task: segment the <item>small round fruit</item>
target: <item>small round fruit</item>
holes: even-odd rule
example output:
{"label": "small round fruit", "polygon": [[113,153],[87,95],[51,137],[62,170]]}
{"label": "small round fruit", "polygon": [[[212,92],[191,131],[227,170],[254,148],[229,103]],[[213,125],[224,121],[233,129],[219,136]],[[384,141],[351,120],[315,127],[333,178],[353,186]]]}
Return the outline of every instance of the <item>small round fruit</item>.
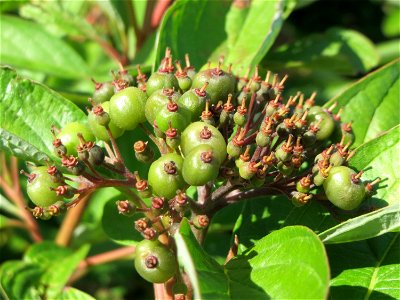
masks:
{"label": "small round fruit", "polygon": [[[105,127],[100,125],[97,121],[93,112],[90,112],[88,116],[88,124],[91,130],[98,140],[109,141],[109,136]],[[120,128],[111,120],[110,121],[108,125],[108,126],[114,138],[117,138],[121,136],[124,132],[124,130]],[[107,101],[101,104],[102,107],[105,112],[109,113],[109,107],[110,103],[111,102]]]}
{"label": "small round fruit", "polygon": [[218,101],[226,101],[228,95],[233,93],[235,89],[236,82],[234,78],[231,74],[225,72],[219,68],[210,69],[204,70],[196,74],[194,78],[193,77],[192,88],[201,88],[207,81],[209,84],[206,89],[207,93],[209,93],[211,101],[211,104],[217,104]]}
{"label": "small round fruit", "polygon": [[189,125],[183,132],[181,136],[181,147],[182,151],[185,156],[189,154],[196,146],[204,144],[210,145],[213,149],[216,157],[221,164],[225,159],[227,155],[226,143],[224,138],[217,128],[211,125],[207,124],[203,122],[194,122]]}
{"label": "small round fruit", "polygon": [[134,87],[129,87],[122,90],[117,93],[111,98],[109,107],[111,120],[115,124],[122,129],[127,130],[132,130],[136,128],[138,124],[146,121],[144,109],[147,97],[145,93],[138,88]]}
{"label": "small round fruit", "polygon": [[180,105],[190,111],[192,121],[198,121],[200,118],[201,114],[205,107],[206,102],[210,99],[209,94],[205,91],[201,91],[201,89],[191,89],[183,94],[179,99],[178,102]]}
{"label": "small round fruit", "polygon": [[136,245],[135,255],[135,267],[140,276],[146,280],[152,283],[163,283],[170,279],[174,275],[177,270],[178,266],[174,253],[164,245],[157,240],[143,240]]}
{"label": "small round fruit", "polygon": [[110,100],[114,93],[114,87],[112,84],[112,82],[105,82],[103,83],[96,83],[95,86],[95,90],[93,94],[93,101],[98,104],[103,103]]}
{"label": "small round fruit", "polygon": [[324,189],[328,200],[338,207],[344,210],[352,210],[356,208],[361,204],[365,197],[366,193],[364,184],[358,179],[354,179],[354,177],[357,173],[353,170],[345,166],[338,166],[331,169],[328,176],[325,180],[323,184]]}
{"label": "small round fruit", "polygon": [[62,144],[66,147],[68,156],[69,155],[77,156],[77,148],[81,142],[76,134],[81,133],[86,141],[95,141],[95,138],[87,125],[82,123],[76,122],[72,122],[63,127],[59,133],[58,132],[57,138],[61,140]]}
{"label": "small round fruit", "polygon": [[170,153],[162,156],[151,164],[148,174],[148,182],[157,196],[164,197],[167,199],[173,198],[176,194],[176,190],[182,190],[185,188],[186,184],[182,176],[183,158],[179,155],[175,153]]}
{"label": "small round fruit", "polygon": [[317,106],[312,106],[309,110],[307,118],[307,121],[311,122],[316,123],[320,120],[322,120],[317,133],[316,134],[316,139],[320,141],[329,138],[333,132],[335,128],[335,123],[331,115],[327,112],[321,107]]}
{"label": "small round fruit", "polygon": [[[177,129],[180,133],[185,129],[188,124],[190,120],[190,113],[184,108],[180,107],[175,103],[168,103],[159,111],[156,117],[156,123],[158,127],[161,131],[165,133],[171,125],[171,127]],[[172,106],[175,109],[171,109]]]}
{"label": "small round fruit", "polygon": [[149,122],[152,126],[154,122],[159,111],[168,104],[170,100],[176,103],[181,95],[180,93],[171,89],[161,89],[156,91],[147,99],[145,106],[145,116],[148,122]]}
{"label": "small round fruit", "polygon": [[158,71],[158,72],[153,73],[149,78],[146,84],[146,92],[148,96],[152,95],[155,91],[162,89],[173,89],[177,91],[179,90],[179,85],[178,81],[173,73],[163,72]]}
{"label": "small round fruit", "polygon": [[200,186],[205,184],[208,182],[216,179],[219,173],[220,163],[215,156],[213,148],[209,145],[199,145],[193,149],[185,158],[183,165],[182,174],[184,179],[189,185],[196,186]]}
{"label": "small round fruit", "polygon": [[42,167],[37,167],[33,170],[28,179],[27,190],[28,195],[34,204],[40,207],[47,207],[53,204],[62,199],[62,197],[57,195],[55,191],[51,190],[51,188],[57,188],[58,184],[54,182],[51,176],[47,171],[47,167],[41,166]]}

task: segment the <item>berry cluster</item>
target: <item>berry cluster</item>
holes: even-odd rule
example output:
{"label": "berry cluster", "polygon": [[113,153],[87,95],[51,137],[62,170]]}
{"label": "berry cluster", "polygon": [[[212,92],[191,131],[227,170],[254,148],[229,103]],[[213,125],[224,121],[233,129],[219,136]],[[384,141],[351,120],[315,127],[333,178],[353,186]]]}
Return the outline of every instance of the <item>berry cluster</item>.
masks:
{"label": "berry cluster", "polygon": [[[53,165],[37,167],[28,175],[28,195],[37,206],[33,211],[35,216],[46,219],[61,212],[64,207],[72,207],[95,189],[110,186],[124,188],[130,199],[117,201],[117,209],[122,215],[131,216],[140,213],[144,216],[134,222],[134,227],[146,239],[137,245],[135,265],[138,273],[150,282],[164,282],[175,276],[178,286],[182,284],[178,271],[172,236],[182,218],[187,215],[194,230],[206,229],[214,212],[230,202],[223,197],[231,192],[259,191],[266,194],[285,193],[297,207],[304,205],[317,195],[328,200],[335,206],[344,210],[352,210],[358,207],[379,180],[364,184],[360,178],[362,173],[357,173],[345,165],[353,153],[349,148],[354,139],[350,123],[342,124],[340,120],[340,110],[335,114],[336,105],[326,109],[315,104],[316,92],[307,98],[300,92],[285,99],[283,93],[287,75],[280,80],[268,71],[264,80],[258,75],[258,67],[250,78],[249,69],[243,77],[233,75],[230,66],[224,71],[222,58],[215,68],[208,67],[198,72],[190,64],[189,57],[185,56],[186,66],[172,60],[169,48],[157,71],[147,77],[138,66],[138,76],[135,78],[122,68],[111,82],[95,83],[95,91],[90,101],[92,108],[88,109],[88,123],[70,123],[60,130],[53,127],[55,153],[60,157],[62,168],[58,169]],[[145,131],[150,139],[132,141],[135,157],[140,163],[150,164],[147,179],[140,178],[138,172],[127,169],[115,140],[127,131],[138,127]],[[190,186],[199,187],[197,192],[209,191],[201,201],[189,197],[187,191]],[[105,177],[105,169],[116,174],[113,178]],[[78,182],[79,186],[75,188],[65,182]],[[70,173],[78,177],[69,178],[63,174]],[[65,203],[63,198],[74,198]]]}

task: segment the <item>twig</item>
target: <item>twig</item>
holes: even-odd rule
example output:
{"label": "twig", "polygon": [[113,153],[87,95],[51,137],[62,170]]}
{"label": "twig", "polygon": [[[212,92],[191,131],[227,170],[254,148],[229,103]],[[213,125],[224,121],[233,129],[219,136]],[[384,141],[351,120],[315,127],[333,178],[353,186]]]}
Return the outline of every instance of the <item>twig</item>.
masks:
{"label": "twig", "polygon": [[109,136],[113,149],[114,152],[117,160],[124,165],[125,165],[123,158],[121,154],[118,146],[116,142],[115,138],[114,138],[112,133],[108,126],[105,127]]}
{"label": "twig", "polygon": [[73,233],[81,218],[87,204],[88,204],[92,190],[87,193],[89,194],[84,195],[77,205],[72,209],[68,211],[58,232],[55,241],[55,243],[61,246],[68,246],[71,241]]}
{"label": "twig", "polygon": [[95,255],[91,256],[80,262],[77,269],[72,275],[69,280],[68,285],[70,285],[84,275],[89,267],[93,266],[107,263],[123,259],[133,254],[135,250],[135,246],[128,246],[119,248]]}
{"label": "twig", "polygon": [[[12,182],[12,186],[8,185],[5,180],[5,176],[0,176],[0,185],[8,197],[19,209],[21,216],[25,222],[28,230],[34,242],[39,242],[43,240],[42,236],[37,223],[32,215],[29,211],[25,209],[26,205],[26,202],[20,188],[19,179],[18,162],[16,158],[12,156],[10,159],[11,165],[9,171],[5,163],[3,165],[3,173],[11,173],[10,176]],[[5,157],[3,156],[0,158],[5,161]]]}
{"label": "twig", "polygon": [[161,154],[163,154],[168,153],[165,150],[165,146],[161,144],[159,140],[142,124],[140,124],[140,126],[144,132],[148,135],[151,140],[152,140],[159,150]]}

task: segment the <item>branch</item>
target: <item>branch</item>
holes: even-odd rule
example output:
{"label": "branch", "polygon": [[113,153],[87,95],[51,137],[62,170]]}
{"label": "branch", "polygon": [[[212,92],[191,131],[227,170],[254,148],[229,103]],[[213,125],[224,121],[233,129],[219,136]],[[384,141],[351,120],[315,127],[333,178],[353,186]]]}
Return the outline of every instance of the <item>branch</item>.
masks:
{"label": "branch", "polygon": [[21,216],[26,224],[25,227],[29,232],[34,242],[39,242],[43,240],[40,230],[36,221],[33,216],[26,208],[26,202],[21,190],[19,179],[18,162],[16,158],[12,156],[10,157],[11,165],[11,170],[8,170],[5,161],[5,156],[2,154],[1,161],[2,159],[3,174],[12,173],[10,174],[12,185],[12,187],[6,183],[5,176],[0,176],[0,185],[8,197],[19,209]]}
{"label": "branch", "polygon": [[82,197],[79,202],[77,202],[73,209],[69,209],[62,223],[61,227],[56,236],[55,243],[61,246],[67,246],[70,244],[74,231],[76,227],[79,223],[85,209],[85,208],[89,201],[92,190],[90,190],[86,195],[82,195]]}
{"label": "branch", "polygon": [[135,246],[128,246],[112,250],[102,253],[89,257],[82,261],[81,261],[76,270],[72,275],[69,280],[68,285],[70,285],[77,280],[83,276],[87,271],[89,267],[93,266],[107,263],[123,259],[131,255],[135,252]]}

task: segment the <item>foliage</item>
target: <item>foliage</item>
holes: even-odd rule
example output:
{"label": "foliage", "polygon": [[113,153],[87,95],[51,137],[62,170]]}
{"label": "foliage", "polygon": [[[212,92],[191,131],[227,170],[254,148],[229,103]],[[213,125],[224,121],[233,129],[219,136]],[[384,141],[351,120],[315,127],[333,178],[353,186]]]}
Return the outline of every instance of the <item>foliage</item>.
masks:
{"label": "foliage", "polygon": [[[1,122],[0,131],[1,167],[0,206],[0,292],[5,299],[119,299],[131,297],[151,297],[150,287],[135,274],[132,261],[90,267],[90,262],[102,262],[100,253],[118,253],[119,258],[130,258],[133,247],[143,237],[132,227],[139,215],[129,218],[122,217],[115,208],[115,201],[133,196],[128,189],[106,188],[88,194],[84,204],[72,208],[65,216],[46,221],[34,221],[24,207],[29,205],[24,188],[26,180],[18,179],[16,158],[25,161],[43,165],[50,160],[61,163],[53,151],[51,125],[61,128],[69,122],[87,120],[83,109],[94,89],[90,79],[108,80],[110,69],[118,70],[120,63],[134,76],[138,76],[137,63],[146,74],[160,66],[166,47],[170,47],[175,58],[183,59],[190,52],[191,64],[199,70],[210,60],[214,65],[223,54],[226,64],[232,63],[234,72],[242,76],[248,66],[253,73],[257,64],[262,75],[268,70],[289,76],[287,93],[318,91],[317,103],[328,107],[337,102],[336,113],[342,108],[342,122],[353,122],[355,155],[348,161],[351,168],[364,171],[363,178],[369,181],[381,177],[377,192],[357,210],[345,213],[322,201],[313,201],[302,207],[294,207],[284,194],[257,196],[224,208],[215,214],[202,247],[185,217],[177,229],[175,239],[180,268],[189,276],[195,299],[264,299],[275,298],[350,299],[400,298],[398,286],[400,269],[399,250],[400,211],[399,207],[400,179],[398,154],[400,150],[399,30],[398,26],[399,6],[389,1],[369,1],[355,12],[354,16],[380,12],[381,23],[369,18],[377,29],[369,30],[366,23],[357,24],[357,30],[344,23],[333,23],[318,17],[309,26],[307,16],[316,10],[322,1],[273,0],[233,1],[175,1],[165,10],[153,1],[80,1],[38,2],[34,1],[1,1],[0,98]],[[148,169],[135,158],[132,149],[133,142],[148,135],[137,129],[124,135],[117,141],[128,168],[145,177]],[[83,214],[73,227],[67,240],[65,232],[74,210]],[[228,252],[236,247],[239,251],[225,263]],[[200,191],[192,188],[186,193],[195,199]],[[331,5],[332,15],[346,12]],[[42,239],[35,235],[40,230]]]}

